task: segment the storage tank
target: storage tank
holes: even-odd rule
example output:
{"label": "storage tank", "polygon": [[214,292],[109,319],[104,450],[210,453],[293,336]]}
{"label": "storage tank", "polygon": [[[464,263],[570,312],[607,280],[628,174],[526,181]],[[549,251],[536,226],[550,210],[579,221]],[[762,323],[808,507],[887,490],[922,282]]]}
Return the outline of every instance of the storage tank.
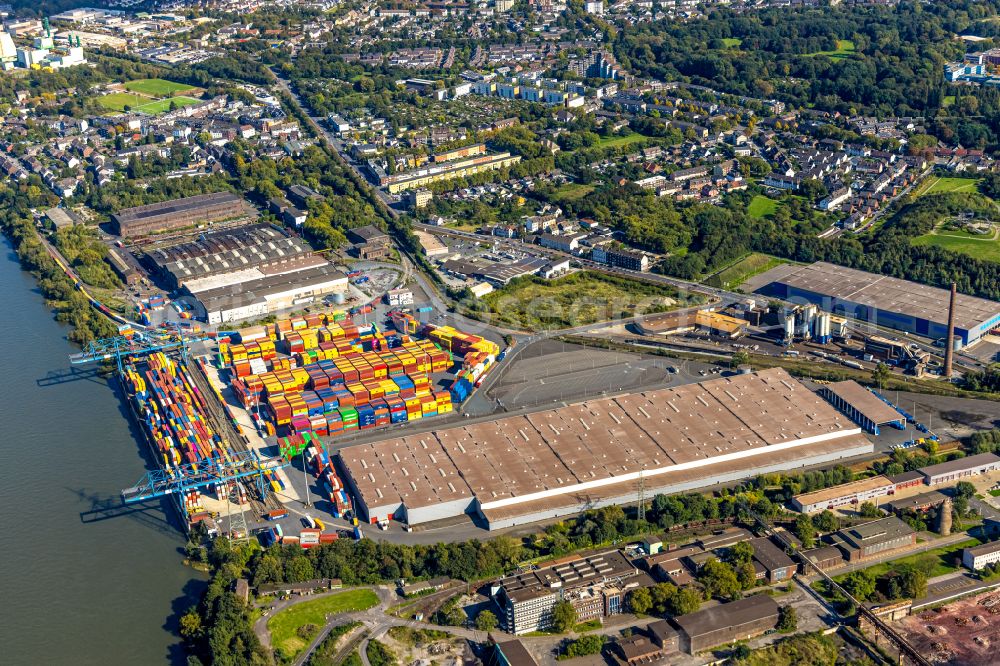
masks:
{"label": "storage tank", "polygon": [[826,344],[830,342],[831,336],[831,316],[827,313],[822,313],[816,317],[814,325],[814,336],[819,344]]}
{"label": "storage tank", "polygon": [[794,338],[795,328],[795,315],[793,311],[787,311],[784,316],[784,339],[789,341]]}

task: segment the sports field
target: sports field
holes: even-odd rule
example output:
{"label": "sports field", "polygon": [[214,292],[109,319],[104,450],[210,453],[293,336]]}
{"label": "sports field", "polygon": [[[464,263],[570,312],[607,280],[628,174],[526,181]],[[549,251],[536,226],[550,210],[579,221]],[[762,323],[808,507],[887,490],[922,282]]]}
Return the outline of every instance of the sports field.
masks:
{"label": "sports field", "polygon": [[960,192],[966,192],[973,193],[977,191],[977,186],[981,179],[974,178],[950,177],[941,177],[932,175],[921,183],[914,193],[918,197],[937,193]]}
{"label": "sports field", "polygon": [[746,257],[704,280],[705,284],[719,288],[732,289],[737,287],[750,278],[787,262],[781,259],[758,253],[752,253]]}
{"label": "sports field", "polygon": [[171,104],[178,108],[198,104],[200,100],[184,96],[156,99],[131,93],[113,93],[100,97],[97,101],[105,109],[118,112],[125,111],[127,106],[131,110],[153,115],[166,112],[170,109]]}
{"label": "sports field", "polygon": [[125,83],[124,85],[127,90],[147,95],[151,97],[166,97],[189,91],[195,88],[189,85],[161,79],[147,79],[145,80],[136,80]]}

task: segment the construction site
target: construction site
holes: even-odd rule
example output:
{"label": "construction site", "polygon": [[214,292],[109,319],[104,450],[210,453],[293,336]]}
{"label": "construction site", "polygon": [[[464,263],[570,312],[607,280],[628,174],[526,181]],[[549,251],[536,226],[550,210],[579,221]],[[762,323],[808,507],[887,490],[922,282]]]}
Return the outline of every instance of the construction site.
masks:
{"label": "construction site", "polygon": [[982,666],[998,663],[997,650],[1000,639],[1000,592],[992,591],[954,602],[939,608],[924,610],[893,623],[897,630],[932,663],[950,666]]}

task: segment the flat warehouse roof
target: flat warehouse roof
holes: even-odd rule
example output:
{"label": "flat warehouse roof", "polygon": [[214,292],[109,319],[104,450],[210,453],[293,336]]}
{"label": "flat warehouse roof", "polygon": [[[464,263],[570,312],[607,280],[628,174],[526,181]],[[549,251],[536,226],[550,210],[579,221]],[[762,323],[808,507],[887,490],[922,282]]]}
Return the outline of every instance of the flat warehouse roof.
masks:
{"label": "flat warehouse roof", "polygon": [[[948,290],[890,277],[874,274],[825,262],[817,262],[808,266],[794,267],[783,267],[774,280],[792,287],[844,301],[866,305],[885,311],[898,313],[946,325],[950,296]],[[955,326],[964,330],[970,330],[1000,313],[1000,303],[959,293],[956,298]]]}
{"label": "flat warehouse roof", "polygon": [[920,469],[919,471],[927,477],[934,477],[980,467],[1000,462],[1000,457],[992,453],[983,453],[975,455],[968,456],[929,466]]}
{"label": "flat warehouse roof", "polygon": [[902,415],[859,384],[853,380],[848,380],[829,384],[825,388],[851,406],[876,425],[880,425],[904,419]]}
{"label": "flat warehouse roof", "polygon": [[[713,379],[702,383],[584,402],[550,410],[346,448],[340,455],[367,506],[385,506],[384,495],[411,496],[409,501],[430,501],[443,480],[460,479],[486,510],[574,494],[600,494],[616,484],[635,482],[642,474],[650,488],[674,473],[697,478],[702,469],[711,464],[740,469],[755,465],[755,456],[775,454],[797,460],[799,447],[828,443],[846,446],[864,442],[860,429],[779,367],[752,374]],[[413,455],[413,465],[442,471],[419,481],[392,474],[383,482],[371,481],[368,470],[377,464],[392,470],[399,464],[390,454],[403,450]]]}
{"label": "flat warehouse roof", "polygon": [[890,490],[895,486],[885,476],[879,475],[815,491],[794,496],[794,500],[798,501],[801,505],[807,505],[820,504],[853,494],[857,494],[882,489]]}
{"label": "flat warehouse roof", "polygon": [[305,289],[333,282],[342,282],[346,285],[347,277],[328,263],[320,266],[289,273],[269,276],[250,281],[198,292],[196,296],[208,312],[232,309],[265,300],[269,296],[297,289]]}

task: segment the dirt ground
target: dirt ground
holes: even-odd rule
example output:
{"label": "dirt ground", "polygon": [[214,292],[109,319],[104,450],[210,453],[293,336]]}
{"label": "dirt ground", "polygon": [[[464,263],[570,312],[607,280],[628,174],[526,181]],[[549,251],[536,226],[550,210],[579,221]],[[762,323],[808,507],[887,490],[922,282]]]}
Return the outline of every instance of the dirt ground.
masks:
{"label": "dirt ground", "polygon": [[917,647],[932,663],[950,666],[984,666],[1000,664],[1000,592],[992,591],[951,604],[935,610],[927,610],[903,619],[896,624],[907,639]]}
{"label": "dirt ground", "polygon": [[433,665],[450,666],[454,664],[461,664],[464,645],[464,640],[439,631],[426,629],[414,629],[407,627],[392,627],[385,636],[380,639],[396,656],[396,662],[402,666],[428,666]]}

